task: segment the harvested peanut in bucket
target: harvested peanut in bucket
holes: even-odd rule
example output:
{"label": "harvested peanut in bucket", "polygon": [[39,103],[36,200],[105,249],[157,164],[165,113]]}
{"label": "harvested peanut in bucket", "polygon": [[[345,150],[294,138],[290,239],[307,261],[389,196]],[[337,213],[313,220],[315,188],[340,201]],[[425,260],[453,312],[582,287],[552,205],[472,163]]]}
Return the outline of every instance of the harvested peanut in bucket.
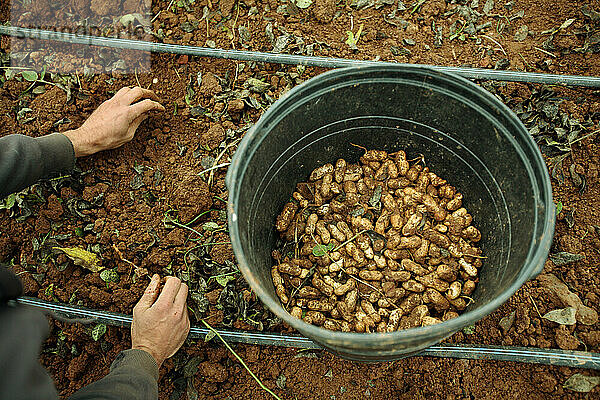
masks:
{"label": "harvested peanut in bucket", "polygon": [[334,164],[326,164],[313,170],[307,182],[300,183],[276,220],[276,228],[282,239],[273,254],[274,264],[271,271],[275,290],[283,305],[290,314],[307,322],[327,329],[348,332],[390,332],[414,327],[433,325],[458,316],[472,300],[470,296],[476,287],[483,257],[477,245],[482,235],[472,224],[472,217],[462,205],[462,194],[424,165],[423,158],[409,161],[404,150],[389,154],[381,150],[367,150],[356,165],[339,158]]}

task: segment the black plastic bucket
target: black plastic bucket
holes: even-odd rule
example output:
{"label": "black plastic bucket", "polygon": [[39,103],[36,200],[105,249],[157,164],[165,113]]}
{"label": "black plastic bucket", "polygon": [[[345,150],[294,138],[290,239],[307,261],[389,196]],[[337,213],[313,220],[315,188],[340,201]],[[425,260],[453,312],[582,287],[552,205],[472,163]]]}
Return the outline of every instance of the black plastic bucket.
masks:
{"label": "black plastic bucket", "polygon": [[[408,356],[440,341],[497,309],[526,281],[541,272],[552,241],[555,217],[549,177],[539,150],[518,118],[503,104],[482,88],[460,77],[420,67],[392,66],[333,69],[293,89],[274,104],[245,136],[233,158],[226,180],[229,189],[228,218],[233,249],[244,277],[263,302],[277,315],[304,335],[343,357],[358,360],[388,360]],[[363,334],[335,332],[304,323],[284,310],[275,292],[270,273],[273,262],[271,254],[276,238],[274,224],[276,217],[290,197],[296,183],[305,180],[315,167],[342,157],[355,163],[363,152],[350,143],[391,152],[404,148],[410,158],[424,154],[427,166],[455,186],[464,196],[463,204],[474,217],[474,223],[482,233],[481,247],[487,257],[480,272],[480,282],[472,297],[476,300],[460,317],[435,325],[388,333]]]}

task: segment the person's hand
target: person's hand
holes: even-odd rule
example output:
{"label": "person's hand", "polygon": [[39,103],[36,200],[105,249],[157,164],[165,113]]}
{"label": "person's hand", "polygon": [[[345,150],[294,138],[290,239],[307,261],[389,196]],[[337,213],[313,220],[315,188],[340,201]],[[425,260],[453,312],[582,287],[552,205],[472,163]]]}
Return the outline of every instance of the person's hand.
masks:
{"label": "person's hand", "polygon": [[184,342],[190,330],[190,322],[188,316],[186,301],[189,288],[176,277],[168,277],[162,291],[159,296],[160,277],[155,274],[140,300],[133,310],[133,319],[131,328],[132,344],[132,349],[141,349],[152,355],[160,368],[164,360],[174,355]]}
{"label": "person's hand", "polygon": [[99,151],[116,148],[132,140],[136,130],[142,122],[147,118],[152,110],[165,111],[164,107],[159,103],[159,99],[153,91],[139,87],[123,87],[110,99],[101,104],[90,116],[80,128],[63,133],[72,141],[75,152],[75,156],[79,157],[93,154]]}

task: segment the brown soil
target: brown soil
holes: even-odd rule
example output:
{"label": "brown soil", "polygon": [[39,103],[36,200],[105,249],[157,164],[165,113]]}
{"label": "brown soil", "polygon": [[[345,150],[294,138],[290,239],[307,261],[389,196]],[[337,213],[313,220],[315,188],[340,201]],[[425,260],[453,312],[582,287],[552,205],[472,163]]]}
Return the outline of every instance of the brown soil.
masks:
{"label": "brown soil", "polygon": [[[267,94],[273,98],[323,70],[224,61],[165,55],[153,57],[152,74],[99,76],[81,80],[82,91],[77,89],[69,102],[61,89],[46,84],[46,92],[30,98],[21,94],[30,84],[13,79],[0,86],[0,134],[17,133],[38,136],[79,126],[90,112],[123,85],[152,87],[162,99],[167,111],[144,122],[132,143],[121,148],[77,161],[82,172],[52,188],[52,182],[43,183],[43,202],[31,204],[37,215],[19,221],[7,211],[0,209],[0,261],[15,263],[28,295],[130,314],[147,281],[142,278],[132,282],[130,264],[121,260],[112,246],[116,246],[126,259],[155,273],[181,273],[185,268],[185,253],[198,244],[210,243],[207,258],[219,264],[235,261],[225,232],[202,229],[205,222],[223,224],[227,192],[223,180],[226,168],[217,169],[212,179],[197,175],[250,125],[263,111],[252,107],[252,99],[266,101],[254,92],[244,99],[222,96],[228,80],[240,91],[249,77],[260,78],[272,85]],[[583,43],[583,37],[574,33],[586,23],[579,10],[584,2],[532,0],[516,2],[509,12],[500,1],[492,12],[511,16],[525,9],[525,17],[513,20],[502,37],[495,30],[501,17],[483,16],[477,23],[494,22],[484,34],[499,42],[506,53],[480,33],[481,44],[472,39],[448,41],[448,31],[458,15],[443,15],[458,5],[429,0],[413,15],[410,8],[397,14],[410,23],[402,29],[383,21],[395,5],[350,12],[343,4],[316,0],[314,5],[289,17],[275,11],[281,2],[209,2],[208,37],[205,20],[191,33],[181,31],[182,23],[200,19],[207,0],[192,3],[190,12],[175,7],[176,14],[166,11],[167,1],[154,2],[152,12],[162,11],[154,24],[166,34],[165,42],[205,45],[207,38],[220,47],[270,51],[273,46],[264,30],[271,21],[275,38],[283,34],[276,29],[282,27],[313,45],[316,55],[451,65],[494,67],[501,58],[509,58],[511,69],[600,75],[598,54],[573,52]],[[598,374],[574,369],[493,362],[415,358],[373,365],[346,362],[328,354],[252,346],[236,346],[237,351],[266,385],[285,399],[432,398],[591,398],[598,395],[598,389],[587,395],[565,390],[562,385],[573,373]],[[599,145],[596,135],[579,141],[559,169],[565,180],[553,179],[555,202],[562,202],[552,252],[567,251],[585,256],[581,261],[560,266],[547,261],[544,272],[554,274],[589,307],[600,311],[600,236],[594,227],[600,220]],[[540,317],[548,311],[566,306],[536,279],[527,283],[498,310],[475,325],[473,332],[459,332],[447,340],[452,343],[478,343],[600,351],[600,324],[561,327]],[[200,398],[268,398],[225,348],[217,344],[190,343],[161,369],[161,399],[174,399],[185,394],[194,399],[193,383]],[[52,322],[52,332],[41,357],[64,397],[105,374],[116,354],[130,344],[127,329],[110,328],[98,342],[92,340],[87,328]],[[55,244],[62,246],[101,246],[103,266],[117,269],[122,281],[106,284],[99,277],[71,264],[66,257],[43,250]],[[577,120],[591,117],[595,124],[588,132],[597,130],[600,117],[600,95],[594,91],[557,88],[555,96],[562,99],[561,109]],[[227,312],[216,307],[223,287],[211,279],[207,293],[209,322],[217,326],[227,323]],[[530,98],[534,85],[509,84],[498,89],[511,106]],[[540,32],[560,26],[568,17],[577,19],[568,29],[555,35],[555,58],[537,50],[548,37]],[[198,116],[186,100],[186,86],[198,76],[202,71],[202,84],[188,101],[211,114]],[[352,25],[355,33],[362,22],[365,26],[355,53],[344,42]],[[258,303],[239,275],[230,284],[251,302]],[[187,224],[203,211],[210,211],[189,225],[201,235],[167,222],[166,215],[176,216],[179,224]],[[441,48],[434,46],[433,20],[443,28],[444,40]],[[513,39],[517,29],[525,23],[533,33],[520,42]],[[571,164],[587,183],[582,193],[570,171]],[[239,26],[248,27],[252,39],[240,45]],[[236,328],[255,329],[242,317],[229,322]],[[33,120],[23,124],[16,115],[25,106]],[[391,46],[410,49],[411,56],[392,54]],[[226,162],[235,149],[235,144],[225,151],[221,162]],[[11,9],[2,3],[0,14],[5,20]],[[305,46],[289,47],[287,51],[306,52]],[[513,316],[512,323],[500,325],[501,318]],[[2,50],[10,49],[10,41],[2,38]],[[402,39],[415,39],[416,45],[403,44]],[[227,38],[227,30],[235,32],[235,40]],[[253,5],[260,13],[247,16]],[[94,207],[78,207],[83,200]],[[486,1],[479,1],[480,13]]]}

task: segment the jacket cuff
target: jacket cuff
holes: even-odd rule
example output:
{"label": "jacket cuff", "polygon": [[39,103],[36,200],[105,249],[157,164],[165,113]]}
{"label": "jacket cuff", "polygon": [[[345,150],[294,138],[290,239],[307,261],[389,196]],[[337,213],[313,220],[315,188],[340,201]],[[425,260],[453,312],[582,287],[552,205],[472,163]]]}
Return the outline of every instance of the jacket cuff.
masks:
{"label": "jacket cuff", "polygon": [[117,357],[111,366],[111,370],[122,365],[126,365],[135,366],[137,369],[141,369],[151,375],[157,382],[159,377],[159,369],[155,359],[146,351],[138,349],[129,349],[121,352]]}
{"label": "jacket cuff", "polygon": [[72,142],[68,137],[60,133],[54,133],[52,134],[36,138],[35,139],[42,151],[43,157],[41,161],[44,165],[43,171],[50,173],[65,171],[71,171],[75,166],[75,154]]}

